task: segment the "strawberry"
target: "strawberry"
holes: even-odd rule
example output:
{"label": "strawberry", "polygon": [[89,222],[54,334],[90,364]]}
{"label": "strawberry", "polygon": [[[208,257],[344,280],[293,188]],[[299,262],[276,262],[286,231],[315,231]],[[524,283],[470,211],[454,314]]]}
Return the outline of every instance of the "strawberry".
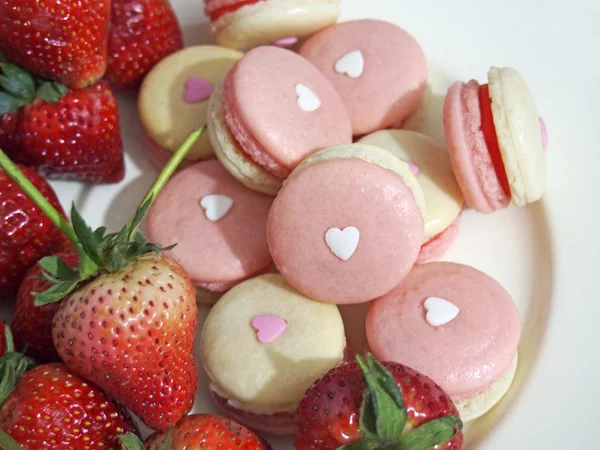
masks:
{"label": "strawberry", "polygon": [[230,419],[220,416],[208,414],[196,414],[185,417],[167,432],[156,432],[147,438],[144,446],[135,435],[124,435],[120,437],[124,450],[161,450],[165,449],[174,450],[190,450],[211,449],[232,450],[270,450],[269,444],[245,427]]}
{"label": "strawberry", "polygon": [[[28,198],[25,193],[7,174],[4,170],[0,169],[0,297],[11,297],[16,293],[20,283],[28,270],[41,258],[59,251],[65,245],[66,240],[60,231],[33,201]],[[41,176],[32,170],[21,166],[20,168],[26,178],[33,184],[58,212],[58,216],[65,216],[54,191]]]}
{"label": "strawberry", "polygon": [[0,429],[7,433],[0,435],[0,448],[16,448],[7,446],[7,440],[18,443],[25,449],[70,449],[74,450],[95,449],[120,450],[118,436],[123,433],[138,433],[130,415],[119,405],[114,402],[98,388],[88,383],[68,370],[65,365],[57,363],[38,366],[26,372],[8,396],[2,395],[3,402],[0,408]]}
{"label": "strawberry", "polygon": [[[105,226],[93,231],[73,207],[71,216],[73,227],[63,223],[61,229],[78,248],[79,266],[73,269],[58,256],[44,258],[39,262],[43,278],[51,283],[50,289],[35,295],[34,305],[39,306],[62,300],[53,320],[52,331],[54,343],[59,356],[71,370],[91,381],[132,411],[149,427],[159,430],[168,429],[192,409],[197,383],[197,375],[194,351],[194,340],[197,322],[197,309],[193,284],[180,264],[160,252],[166,249],[148,242],[138,229],[152,201],[205,128],[191,134],[165,167],[131,221],[118,233],[107,234]],[[6,159],[0,159],[0,163],[14,179],[21,181],[23,175]],[[49,205],[40,205],[49,216],[56,214]],[[31,187],[27,192],[32,198],[39,198]]]}
{"label": "strawberry", "polygon": [[358,450],[380,449],[413,450],[439,449],[460,450],[463,444],[462,424],[455,405],[435,382],[423,375],[398,363],[379,363],[369,354],[366,361],[357,355],[357,361],[345,363],[333,369],[316,382],[306,393],[297,409],[295,448],[299,450],[331,450],[339,448]]}
{"label": "strawberry", "polygon": [[[14,312],[12,317],[11,326],[16,348],[20,351],[26,352],[31,357],[42,362],[49,362],[60,361],[52,339],[52,323],[54,316],[60,305],[59,301],[38,307],[34,303],[36,293],[41,293],[51,287],[51,282],[41,278],[43,270],[38,262],[27,273],[19,289]],[[70,267],[76,267],[80,261],[76,252],[64,252],[56,255]]]}
{"label": "strawberry", "polygon": [[5,142],[7,152],[13,160],[34,168],[44,175],[55,178],[109,183],[120,182],[124,176],[124,161],[117,103],[113,93],[104,81],[82,90],[69,90],[64,86],[39,78],[11,63],[0,63],[3,74],[0,78],[0,135],[0,143]]}
{"label": "strawberry", "polygon": [[0,2],[0,49],[8,58],[30,71],[42,77],[57,81],[75,90],[91,86],[103,76],[106,70],[108,37],[110,22],[110,0],[81,0],[67,2],[63,0],[20,0]]}
{"label": "strawberry", "polygon": [[181,30],[175,14],[168,0],[112,0],[111,28],[108,44],[108,68],[105,78],[112,86],[124,88],[135,88],[155,64],[168,55],[183,47]]}

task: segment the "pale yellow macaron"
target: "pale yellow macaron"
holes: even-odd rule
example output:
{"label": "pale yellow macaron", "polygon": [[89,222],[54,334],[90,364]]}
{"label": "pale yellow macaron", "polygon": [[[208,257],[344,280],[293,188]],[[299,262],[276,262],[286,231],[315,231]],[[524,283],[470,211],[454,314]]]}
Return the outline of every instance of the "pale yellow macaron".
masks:
{"label": "pale yellow macaron", "polygon": [[301,294],[291,287],[280,274],[266,274],[241,283],[230,290],[218,301],[209,314],[202,329],[201,348],[203,364],[211,383],[211,392],[218,405],[227,411],[228,415],[249,426],[270,433],[287,434],[292,432],[294,412],[304,393],[316,379],[343,361],[346,342],[343,322],[337,306],[316,302]]}
{"label": "pale yellow macaron", "polygon": [[[161,60],[147,75],[140,89],[138,100],[138,108],[141,121],[147,135],[147,149],[152,160],[157,166],[162,167],[172,154],[192,131],[205,124],[210,97],[215,87],[243,55],[239,51],[217,46],[192,46],[174,53]],[[192,162],[213,158],[214,154],[208,135],[204,134],[194,145],[185,159]]]}

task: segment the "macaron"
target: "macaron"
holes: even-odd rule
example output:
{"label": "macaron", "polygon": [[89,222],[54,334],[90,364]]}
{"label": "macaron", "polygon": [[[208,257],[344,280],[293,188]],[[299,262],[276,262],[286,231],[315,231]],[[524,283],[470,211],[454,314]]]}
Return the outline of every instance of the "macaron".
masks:
{"label": "macaron", "polygon": [[488,71],[488,84],[480,85],[475,79],[466,83],[456,82],[448,89],[444,106],[444,126],[451,163],[467,204],[478,212],[489,213],[505,208],[510,202],[519,207],[540,200],[545,190],[547,133],[545,124],[539,116],[533,96],[523,77],[513,68],[492,68]]}
{"label": "macaron", "polygon": [[324,148],[353,142],[349,116],[343,102],[329,81],[313,66],[303,58],[288,50],[263,46],[249,51],[234,67],[225,78],[223,85],[216,88],[210,100],[208,120],[210,138],[218,158],[235,177],[251,189],[273,195],[280,189],[283,181],[296,166],[309,155]]}
{"label": "macaron", "polygon": [[226,291],[240,282],[259,273],[263,273],[273,267],[266,240],[266,223],[273,198],[248,189],[231,176],[216,159],[198,163],[179,172],[164,187],[147,214],[146,229],[149,240],[164,246],[177,245],[167,253],[181,264],[186,270],[198,291],[197,300],[201,303],[212,304]]}
{"label": "macaron", "polygon": [[395,289],[371,304],[366,317],[366,329],[369,348],[378,359],[398,362],[410,366],[435,380],[453,400],[459,409],[463,421],[472,420],[484,414],[496,404],[508,390],[514,378],[517,362],[517,349],[520,337],[520,320],[518,311],[509,293],[493,278],[469,266],[447,262],[435,262],[416,266]]}
{"label": "macaron", "polygon": [[[240,52],[227,48],[215,46],[192,46],[176,52],[163,59],[149,72],[141,86],[138,98],[138,109],[140,118],[146,134],[146,146],[150,159],[157,167],[162,168],[188,135],[194,130],[206,123],[208,101],[215,85],[219,82],[242,56]],[[180,167],[183,168],[199,161],[215,157],[208,135],[205,134],[194,144]]]}
{"label": "macaron", "polygon": [[416,262],[424,235],[424,195],[408,164],[380,148],[363,144],[351,144],[323,150],[309,157],[292,173],[275,199],[268,218],[267,231],[268,245],[275,264],[280,273],[299,291],[316,300],[338,304],[352,304],[365,302],[385,294],[400,282]]}
{"label": "macaron", "polygon": [[335,23],[340,15],[340,0],[205,0],[205,12],[211,22],[211,30],[217,41],[221,45],[242,50],[246,50],[262,45],[293,46],[298,40]]}
{"label": "macaron", "polygon": [[310,37],[300,48],[299,53],[317,67],[329,80],[340,94],[349,111],[354,135],[363,135],[381,129],[400,126],[404,120],[416,110],[426,87],[428,70],[426,58],[419,44],[408,32],[390,23],[378,20],[365,19],[341,23],[326,29]]}
{"label": "macaron", "polygon": [[459,217],[463,204],[463,199],[461,191],[455,179],[448,155],[445,150],[429,137],[412,131],[394,130],[381,130],[364,137],[358,142],[373,145],[388,151],[398,158],[408,163],[416,177],[424,193],[426,206],[425,211],[425,223],[424,240],[417,263],[422,263],[441,258],[457,237],[459,226]]}
{"label": "macaron", "polygon": [[293,434],[295,410],[304,393],[314,381],[343,361],[346,343],[343,321],[338,309],[335,305],[316,302],[299,293],[279,274],[267,274],[242,282],[224,295],[210,311],[203,326],[201,338],[201,351],[203,364],[209,378],[212,397],[228,416],[257,431],[272,434]]}

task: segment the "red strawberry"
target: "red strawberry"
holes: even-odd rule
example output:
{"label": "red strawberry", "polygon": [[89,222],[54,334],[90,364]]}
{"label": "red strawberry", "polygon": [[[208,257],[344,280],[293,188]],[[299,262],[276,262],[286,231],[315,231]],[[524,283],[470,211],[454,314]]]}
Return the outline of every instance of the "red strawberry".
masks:
{"label": "red strawberry", "polygon": [[40,76],[63,83],[71,88],[78,89],[90,86],[100,79],[106,71],[108,34],[110,23],[110,0],[81,0],[68,2],[63,0],[21,0],[0,2],[0,51],[13,61]]}
{"label": "red strawberry", "polygon": [[[26,195],[20,187],[10,179],[5,171],[0,168],[0,297],[12,297],[17,291],[20,283],[29,269],[42,257],[53,254],[64,247],[66,240],[60,231]],[[25,167],[20,166],[21,171],[52,205],[60,214],[65,216],[54,191],[41,176],[34,171]]]}
{"label": "red strawberry", "polygon": [[125,450],[160,450],[164,449],[177,450],[192,450],[209,449],[232,450],[270,450],[270,445],[245,427],[230,419],[220,416],[208,414],[197,414],[184,417],[175,427],[167,432],[157,432],[148,437],[144,446],[132,435],[120,436]]}
{"label": "red strawberry", "polygon": [[[24,351],[30,356],[41,362],[60,361],[52,339],[52,323],[54,316],[60,305],[59,301],[38,307],[34,303],[36,293],[41,293],[51,287],[51,282],[41,278],[42,270],[39,262],[28,271],[18,291],[16,304],[11,323],[12,332],[17,350]],[[79,260],[77,253],[66,252],[58,255],[69,267],[77,267]]]}
{"label": "red strawberry", "polygon": [[[26,372],[0,408],[0,428],[25,449],[70,449],[74,450],[95,449],[120,450],[118,435],[129,432],[137,434],[137,429],[128,413],[96,387],[89,384],[69,371],[63,364],[54,363],[39,366]],[[0,436],[0,448],[15,448],[4,445],[7,436]]]}
{"label": "red strawberry", "polygon": [[137,87],[148,71],[163,58],[183,47],[181,31],[177,18],[168,0],[112,0],[112,19],[108,48],[108,69],[105,77],[113,86],[126,88]]}
{"label": "red strawberry", "polygon": [[[76,209],[72,209],[72,227],[61,223],[61,229],[72,242],[78,242],[79,268],[72,268],[57,256],[41,259],[40,264],[43,279],[53,282],[49,289],[35,295],[35,306],[63,300],[53,319],[53,339],[58,355],[75,372],[96,384],[139,416],[144,423],[154,429],[163,430],[172,426],[191,410],[198,381],[193,347],[197,322],[197,308],[193,284],[181,265],[160,253],[166,249],[148,242],[138,229],[153,200],[203,131],[204,127],[190,135],[163,170],[129,223],[118,233],[106,234],[105,226],[93,231],[83,220]],[[50,206],[39,203],[46,213],[51,216],[57,214]],[[11,169],[10,175],[22,183],[23,175]],[[28,188],[27,193],[33,199],[39,198],[34,189]],[[0,165],[8,167],[7,159],[0,158]]]}
{"label": "red strawberry", "polygon": [[9,157],[14,158],[14,156],[18,150],[17,130],[18,120],[18,112],[12,112],[0,116],[0,147]]}
{"label": "red strawberry", "polygon": [[458,417],[458,411],[453,403],[440,387],[427,377],[409,368],[396,363],[379,363],[369,354],[366,361],[359,356],[356,362],[345,363],[333,369],[316,382],[306,393],[297,410],[295,449],[300,450],[334,450],[344,445],[355,449],[389,448],[398,450],[431,449],[461,450],[463,444],[462,423]]}

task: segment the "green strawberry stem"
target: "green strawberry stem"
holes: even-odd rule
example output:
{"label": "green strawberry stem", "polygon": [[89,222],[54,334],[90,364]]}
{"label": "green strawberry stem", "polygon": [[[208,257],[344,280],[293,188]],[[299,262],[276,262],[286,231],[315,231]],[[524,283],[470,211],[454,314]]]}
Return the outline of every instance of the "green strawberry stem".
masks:
{"label": "green strawberry stem", "polygon": [[8,157],[0,148],[0,166],[7,174],[25,193],[36,205],[62,232],[74,245],[78,244],[77,236],[69,223],[50,203]]}
{"label": "green strawberry stem", "polygon": [[369,353],[366,359],[358,355],[356,359],[365,380],[366,387],[364,392],[360,415],[360,423],[361,440],[343,447],[339,450],[427,450],[443,443],[453,438],[458,430],[462,429],[462,423],[460,418],[451,416],[435,419],[404,433],[408,418],[403,399],[401,389],[387,369]]}
{"label": "green strawberry stem", "polygon": [[5,450],[24,450],[12,437],[5,432],[1,430],[0,431],[0,448],[4,449]]}
{"label": "green strawberry stem", "polygon": [[[144,445],[141,441],[138,436],[133,433],[126,433],[118,436],[120,442],[122,446],[123,450],[144,450]],[[174,427],[171,427],[168,431],[163,444],[159,450],[170,450],[172,441],[172,435]]]}
{"label": "green strawberry stem", "polygon": [[4,326],[4,332],[5,336],[6,348],[4,349],[4,353],[8,353],[13,352],[15,351],[14,344],[13,336],[11,331],[9,325],[5,323]]}

